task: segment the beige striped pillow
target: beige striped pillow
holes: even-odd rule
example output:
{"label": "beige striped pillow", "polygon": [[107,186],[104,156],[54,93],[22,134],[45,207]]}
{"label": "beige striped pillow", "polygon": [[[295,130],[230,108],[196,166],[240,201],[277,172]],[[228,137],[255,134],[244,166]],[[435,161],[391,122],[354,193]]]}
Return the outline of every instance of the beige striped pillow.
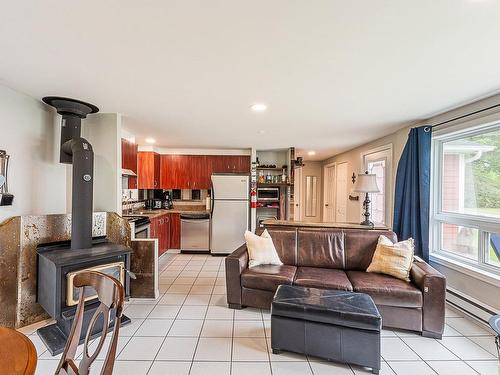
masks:
{"label": "beige striped pillow", "polygon": [[371,272],[386,274],[408,282],[410,281],[409,274],[413,263],[414,253],[414,242],[413,238],[393,244],[391,240],[382,235],[379,238],[378,243],[371,262],[366,271]]}

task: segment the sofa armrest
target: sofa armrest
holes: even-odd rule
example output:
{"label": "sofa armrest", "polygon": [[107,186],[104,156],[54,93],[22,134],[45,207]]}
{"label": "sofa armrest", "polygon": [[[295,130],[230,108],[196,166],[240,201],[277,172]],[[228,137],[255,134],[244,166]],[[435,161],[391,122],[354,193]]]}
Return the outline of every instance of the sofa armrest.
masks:
{"label": "sofa armrest", "polygon": [[413,283],[421,290],[423,295],[422,322],[422,335],[441,338],[444,329],[445,319],[446,282],[445,276],[423,261],[415,261],[410,271],[410,277]]}
{"label": "sofa armrest", "polygon": [[241,308],[242,304],[241,274],[248,266],[248,253],[246,245],[245,243],[225,258],[226,278],[227,300],[230,307],[235,308]]}

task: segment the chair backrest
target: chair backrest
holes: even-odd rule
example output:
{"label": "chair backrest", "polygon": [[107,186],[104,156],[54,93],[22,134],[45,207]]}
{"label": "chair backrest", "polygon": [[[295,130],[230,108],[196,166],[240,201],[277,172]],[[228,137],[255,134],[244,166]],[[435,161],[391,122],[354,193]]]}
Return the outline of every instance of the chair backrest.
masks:
{"label": "chair backrest", "polygon": [[[74,279],[74,286],[80,288],[79,302],[76,309],[74,320],[66,346],[56,371],[54,375],[88,375],[90,372],[90,367],[96,359],[103,347],[109,325],[111,312],[114,316],[114,325],[111,340],[103,366],[102,365],[101,375],[112,375],[113,368],[115,359],[118,336],[124,301],[124,289],[122,284],[114,278],[108,275],[94,271],[89,271],[77,274]],[[85,337],[83,355],[78,368],[75,362],[75,356],[80,339],[84,315],[85,302],[84,287],[92,287],[96,291],[100,304],[90,320]],[[96,349],[92,355],[89,354],[89,342],[96,323],[102,314],[102,329]]]}

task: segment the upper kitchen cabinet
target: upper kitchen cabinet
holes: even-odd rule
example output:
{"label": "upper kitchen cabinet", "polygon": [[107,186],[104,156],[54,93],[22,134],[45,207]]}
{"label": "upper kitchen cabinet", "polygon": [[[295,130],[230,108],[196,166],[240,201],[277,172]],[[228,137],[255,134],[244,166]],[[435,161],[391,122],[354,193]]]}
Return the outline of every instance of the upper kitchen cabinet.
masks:
{"label": "upper kitchen cabinet", "polygon": [[240,155],[224,155],[222,156],[208,156],[211,160],[212,168],[212,172],[217,173],[250,173],[250,156]]}
{"label": "upper kitchen cabinet", "polygon": [[[128,169],[132,171],[137,174],[137,163],[138,145],[134,143],[122,138],[121,140],[122,162],[122,169]],[[137,188],[137,177],[129,176],[128,179],[128,188],[133,189]]]}
{"label": "upper kitchen cabinet", "polygon": [[153,152],[138,152],[137,165],[138,173],[138,189],[160,189],[160,154]]}
{"label": "upper kitchen cabinet", "polygon": [[238,156],[226,155],[222,156],[216,155],[161,155],[160,188],[165,189],[210,189],[211,183],[211,173],[250,173],[250,156]]}
{"label": "upper kitchen cabinet", "polygon": [[207,161],[207,157],[202,155],[161,155],[161,180],[160,187],[164,189],[208,189],[210,186],[210,181],[211,169]]}
{"label": "upper kitchen cabinet", "polygon": [[251,158],[250,156],[246,156],[242,155],[244,156],[237,156],[238,160],[236,166],[238,173],[250,173],[251,167]]}
{"label": "upper kitchen cabinet", "polygon": [[165,189],[187,189],[188,182],[189,169],[188,171],[189,166],[187,158],[185,155],[161,155],[160,182],[160,188]]}
{"label": "upper kitchen cabinet", "polygon": [[188,188],[193,189],[209,189],[211,184],[210,178],[212,171],[211,165],[209,163],[208,157],[203,155],[188,155],[189,173],[189,179]]}

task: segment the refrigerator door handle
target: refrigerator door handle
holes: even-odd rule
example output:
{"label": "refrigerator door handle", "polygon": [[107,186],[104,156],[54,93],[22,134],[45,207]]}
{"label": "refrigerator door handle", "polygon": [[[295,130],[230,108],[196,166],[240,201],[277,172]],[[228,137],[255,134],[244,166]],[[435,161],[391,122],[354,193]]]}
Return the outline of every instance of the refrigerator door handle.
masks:
{"label": "refrigerator door handle", "polygon": [[211,179],[211,193],[210,208],[210,212],[211,216],[213,215],[214,205],[215,196],[214,189],[213,181]]}

